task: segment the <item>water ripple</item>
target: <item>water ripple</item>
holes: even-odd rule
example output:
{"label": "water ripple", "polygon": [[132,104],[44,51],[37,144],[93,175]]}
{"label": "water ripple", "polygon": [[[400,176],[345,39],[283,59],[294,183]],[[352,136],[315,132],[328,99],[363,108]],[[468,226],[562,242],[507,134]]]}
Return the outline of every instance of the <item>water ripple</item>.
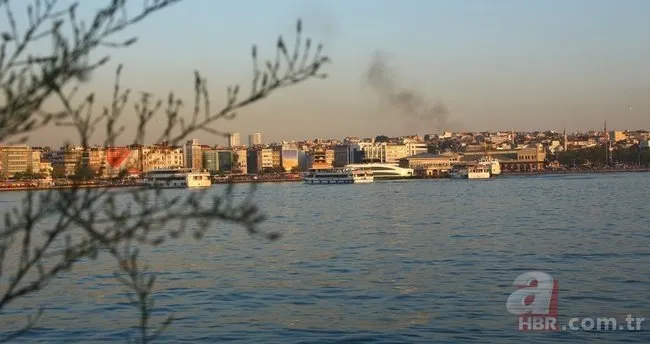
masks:
{"label": "water ripple", "polygon": [[[372,185],[316,188],[300,184],[262,184],[257,191],[257,201],[269,216],[262,229],[284,233],[282,240],[271,243],[249,237],[243,229],[219,223],[200,243],[186,237],[146,252],[147,262],[157,274],[154,315],[158,322],[173,313],[176,322],[161,336],[161,342],[228,343],[487,343],[650,342],[649,332],[597,333],[593,332],[523,333],[516,331],[515,317],[507,312],[504,302],[513,290],[512,282],[517,275],[528,270],[545,270],[559,281],[561,320],[573,316],[607,317],[646,316],[650,305],[647,296],[650,277],[647,273],[650,239],[649,173],[568,176],[504,177],[484,182],[448,181],[378,182]],[[33,298],[22,300],[3,313],[0,333],[17,327],[36,306],[44,306],[45,315],[37,328],[18,341],[28,343],[123,342],[133,334],[137,316],[124,288],[113,279],[114,263],[101,257],[98,261],[85,261]],[[243,186],[238,192],[242,198],[247,188]],[[6,199],[8,206],[16,200]]]}

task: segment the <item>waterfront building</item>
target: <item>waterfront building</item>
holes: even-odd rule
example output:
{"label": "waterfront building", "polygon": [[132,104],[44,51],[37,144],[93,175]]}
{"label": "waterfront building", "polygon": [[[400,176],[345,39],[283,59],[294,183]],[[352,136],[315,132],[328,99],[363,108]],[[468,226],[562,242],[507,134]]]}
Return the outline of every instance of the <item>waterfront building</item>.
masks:
{"label": "waterfront building", "polygon": [[409,168],[413,169],[416,175],[433,176],[448,172],[453,166],[459,163],[460,159],[460,154],[449,152],[445,152],[440,154],[422,153],[400,159],[399,167]]}
{"label": "waterfront building", "polygon": [[334,157],[334,149],[316,148],[307,152],[308,160],[308,168],[313,169],[325,169],[333,167]]}
{"label": "waterfront building", "polygon": [[281,160],[282,168],[287,172],[291,172],[292,170],[299,169],[299,159],[298,150],[293,148],[289,148],[283,147],[281,151]]}
{"label": "waterfront building", "polygon": [[247,153],[247,149],[235,149],[233,151],[232,172],[240,174],[248,174]]}
{"label": "waterfront building", "polygon": [[4,178],[8,178],[12,177],[17,173],[38,173],[40,165],[40,150],[33,151],[32,148],[26,145],[20,145],[0,145],[0,175]]}
{"label": "waterfront building", "polygon": [[202,155],[202,148],[200,144],[198,139],[192,139],[187,141],[183,148],[184,148],[184,154],[185,162],[184,167],[189,168],[193,170],[197,170],[201,169],[203,165],[202,160],[203,156]]}
{"label": "waterfront building", "polygon": [[53,173],[59,176],[73,176],[82,163],[84,148],[80,146],[67,145],[55,152],[53,152],[51,156],[52,160]]}
{"label": "waterfront building", "polygon": [[273,149],[269,148],[256,147],[248,150],[247,154],[248,158],[247,161],[247,165],[248,173],[255,174],[264,172],[264,170],[273,169]]}
{"label": "waterfront building", "polygon": [[[360,142],[348,145],[348,156],[343,159],[343,153],[339,153],[339,158],[338,162],[345,160],[349,161],[370,163],[371,162],[382,163],[397,164],[401,158],[421,153],[425,153],[428,151],[428,147],[426,143],[412,141],[406,140],[406,143],[369,142]],[[362,161],[357,161],[355,151],[362,151]]]}
{"label": "waterfront building", "polygon": [[[152,170],[165,169],[185,166],[185,156],[184,154],[185,148],[183,147],[170,146],[165,143],[157,144],[150,146],[145,146],[141,148],[141,168],[142,172],[148,172]],[[197,149],[193,149],[191,153],[196,153]]]}
{"label": "waterfront building", "polygon": [[272,166],[274,169],[278,169],[282,167],[282,146],[273,146],[272,149]]}
{"label": "waterfront building", "polygon": [[225,172],[231,172],[233,167],[234,158],[234,154],[233,151],[227,150],[219,150],[218,152],[217,150],[218,171]]}
{"label": "waterfront building", "polygon": [[[141,166],[140,153],[140,149],[134,149],[131,147],[110,147],[106,149],[106,171],[108,176],[118,176],[122,171],[126,171],[130,174],[137,174],[140,170]],[[74,164],[77,159],[73,151],[66,151],[66,155],[64,159],[64,163],[66,170],[66,176],[70,171],[70,166]],[[73,169],[71,174],[76,173]],[[81,161],[81,153],[79,159]]]}
{"label": "waterfront building", "polygon": [[88,147],[83,150],[81,160],[81,165],[84,166],[92,171],[94,175],[105,176],[107,172],[106,171],[106,149],[103,147],[95,146],[93,147]]}
{"label": "waterfront building", "polygon": [[216,173],[219,169],[218,150],[216,149],[204,149],[206,150],[202,150],[203,164],[202,168],[212,173]]}
{"label": "waterfront building", "polygon": [[499,160],[502,171],[511,172],[524,172],[539,171],[543,170],[546,158],[546,152],[542,145],[531,147],[515,150],[505,150],[482,152],[465,152],[462,156],[461,163],[476,162],[485,155],[488,155]]}

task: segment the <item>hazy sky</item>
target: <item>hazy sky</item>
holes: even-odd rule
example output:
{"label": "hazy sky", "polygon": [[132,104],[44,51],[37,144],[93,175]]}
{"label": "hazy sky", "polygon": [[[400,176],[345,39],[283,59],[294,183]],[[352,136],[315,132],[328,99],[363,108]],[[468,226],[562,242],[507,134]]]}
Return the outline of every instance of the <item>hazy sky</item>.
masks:
{"label": "hazy sky", "polygon": [[[114,64],[95,74],[86,89],[100,91],[100,99],[105,100],[109,97],[113,70],[118,62],[125,63],[125,84],[137,90],[146,90],[163,96],[171,90],[192,102],[192,71],[197,68],[208,78],[214,107],[223,102],[226,83],[248,84],[251,76],[250,45],[257,42],[261,56],[273,57],[278,33],[293,37],[296,18],[303,17],[305,33],[325,44],[325,50],[334,62],[323,69],[331,76],[325,80],[315,79],[291,89],[280,90],[268,99],[239,113],[235,120],[218,122],[219,130],[240,132],[244,142],[250,132],[261,132],[265,142],[287,139],[356,136],[422,134],[447,129],[480,130],[562,130],[565,123],[568,131],[600,129],[605,118],[611,128],[650,128],[650,1],[644,0],[493,0],[325,0],[321,1],[293,0],[187,0],[149,18],[128,32],[141,38],[137,45],[127,50],[112,51]],[[363,80],[376,50],[386,54],[394,71],[394,85],[419,93],[427,103],[443,102],[449,111],[447,123],[432,123],[428,120],[419,121],[384,102]],[[58,144],[69,135],[61,129],[49,129],[48,134],[33,137],[33,144]],[[194,136],[206,143],[225,143],[224,139],[201,133]],[[92,14],[95,1],[82,1],[82,14]],[[156,134],[156,125],[149,130]]]}

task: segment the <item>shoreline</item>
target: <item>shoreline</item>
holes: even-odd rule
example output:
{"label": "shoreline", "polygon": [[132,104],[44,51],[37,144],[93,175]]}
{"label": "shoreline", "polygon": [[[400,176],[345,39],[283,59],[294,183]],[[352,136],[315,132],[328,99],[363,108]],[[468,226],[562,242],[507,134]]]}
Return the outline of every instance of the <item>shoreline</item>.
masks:
{"label": "shoreline", "polygon": [[68,189],[77,188],[81,189],[90,188],[116,188],[139,187],[143,187],[140,185],[129,184],[113,185],[91,184],[89,185],[69,185],[47,186],[25,187],[26,186],[16,187],[0,187],[0,192],[25,191],[39,191],[61,189]]}
{"label": "shoreline", "polygon": [[548,171],[542,171],[520,172],[502,172],[501,175],[504,176],[521,176],[544,175],[556,175],[579,174],[595,174],[618,173],[635,173],[650,172],[650,168],[636,168],[634,169],[614,169],[592,170],[570,170]]}
{"label": "shoreline", "polygon": [[[528,176],[551,175],[566,175],[589,174],[622,173],[637,173],[650,172],[650,168],[639,168],[635,169],[619,169],[597,170],[573,170],[551,171],[513,172],[502,172],[500,176]],[[39,191],[57,189],[86,188],[116,188],[139,187],[143,187],[143,185],[137,184],[118,184],[114,185],[98,184],[90,184],[88,185],[71,185],[41,186],[31,187],[27,186],[15,187],[6,187],[0,186],[0,192],[25,191]],[[268,183],[303,182],[302,178],[282,178],[262,179],[242,178],[240,179],[221,181],[213,181],[212,185],[235,184],[255,184]],[[374,181],[416,180],[431,180],[448,179],[447,177],[431,176],[414,176],[412,177],[401,177],[377,179]]]}

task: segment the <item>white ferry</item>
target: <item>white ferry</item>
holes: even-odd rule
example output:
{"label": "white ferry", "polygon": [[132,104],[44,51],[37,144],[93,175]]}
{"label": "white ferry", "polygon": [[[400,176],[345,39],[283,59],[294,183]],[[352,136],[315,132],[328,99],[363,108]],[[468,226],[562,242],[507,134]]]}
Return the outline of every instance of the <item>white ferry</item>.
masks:
{"label": "white ferry", "polygon": [[483,156],[479,161],[479,165],[489,166],[490,174],[492,176],[496,176],[501,174],[500,162],[497,159],[490,156]]}
{"label": "white ferry", "polygon": [[342,168],[338,169],[310,169],[308,173],[304,177],[305,184],[342,184],[365,183],[372,183],[374,180],[373,171],[368,171]]}
{"label": "white ferry", "polygon": [[469,167],[467,171],[467,179],[488,179],[491,177],[490,170],[490,166],[488,165],[484,165],[480,164],[476,166]]}
{"label": "white ferry", "polygon": [[212,185],[209,172],[196,172],[189,168],[168,168],[166,169],[158,169],[147,172],[144,177],[144,185],[149,187],[168,188],[194,188],[209,187]]}
{"label": "white ferry", "polygon": [[454,168],[449,172],[449,176],[453,179],[489,179],[491,175],[490,174],[490,167],[487,165],[480,165],[475,166],[471,166],[467,168]]}
{"label": "white ferry", "polygon": [[398,164],[384,163],[360,163],[358,164],[349,164],[345,165],[345,168],[354,169],[354,170],[371,171],[373,174],[374,178],[380,179],[385,178],[389,179],[411,177],[414,175],[414,170],[411,168],[401,168]]}

